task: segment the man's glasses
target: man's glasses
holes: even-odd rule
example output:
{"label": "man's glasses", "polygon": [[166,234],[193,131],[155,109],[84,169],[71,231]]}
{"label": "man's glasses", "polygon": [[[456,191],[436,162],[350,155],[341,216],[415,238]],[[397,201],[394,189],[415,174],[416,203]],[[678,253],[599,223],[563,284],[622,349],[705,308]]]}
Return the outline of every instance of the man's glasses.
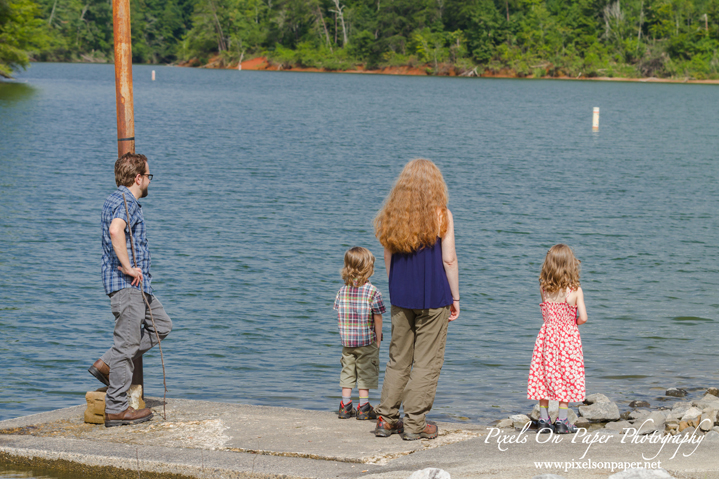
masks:
{"label": "man's glasses", "polygon": [[155,175],[152,174],[144,174],[141,176],[147,176],[150,181],[154,180],[153,179],[153,176]]}

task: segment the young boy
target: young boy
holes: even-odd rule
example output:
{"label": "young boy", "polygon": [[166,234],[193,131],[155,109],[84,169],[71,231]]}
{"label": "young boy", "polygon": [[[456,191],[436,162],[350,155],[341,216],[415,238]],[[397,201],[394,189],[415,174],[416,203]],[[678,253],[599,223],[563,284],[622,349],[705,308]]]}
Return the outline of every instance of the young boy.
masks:
{"label": "young boy", "polygon": [[[374,420],[378,417],[369,402],[369,390],[378,388],[379,366],[379,352],[382,335],[382,314],[386,312],[380,291],[369,282],[369,278],[374,272],[375,257],[368,249],[360,247],[353,247],[346,252],[344,258],[344,268],[340,271],[345,284],[337,294],[333,309],[338,310],[339,331],[343,347],[342,351],[340,385],[342,389],[342,401],[339,408],[339,419],[345,419],[355,416],[359,420]],[[359,390],[359,407],[355,410],[352,404],[351,393],[356,384]]]}

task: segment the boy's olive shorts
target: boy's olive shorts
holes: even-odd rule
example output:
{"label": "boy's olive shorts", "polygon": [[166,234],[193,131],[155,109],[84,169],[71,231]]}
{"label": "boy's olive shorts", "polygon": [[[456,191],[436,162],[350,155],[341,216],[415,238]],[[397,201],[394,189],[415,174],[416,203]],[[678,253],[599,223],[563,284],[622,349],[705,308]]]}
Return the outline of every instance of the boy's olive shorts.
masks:
{"label": "boy's olive shorts", "polygon": [[345,388],[355,388],[355,383],[358,389],[378,389],[379,367],[379,349],[375,342],[369,345],[361,347],[343,347],[341,360],[342,368],[340,379],[340,387]]}

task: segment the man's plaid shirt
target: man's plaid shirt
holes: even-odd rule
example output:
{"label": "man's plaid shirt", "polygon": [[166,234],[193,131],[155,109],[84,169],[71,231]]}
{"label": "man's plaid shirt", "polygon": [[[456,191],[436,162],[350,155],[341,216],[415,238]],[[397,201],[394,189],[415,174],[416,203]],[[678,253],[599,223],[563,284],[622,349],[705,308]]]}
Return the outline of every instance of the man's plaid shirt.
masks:
{"label": "man's plaid shirt", "polygon": [[[145,224],[141,206],[127,187],[121,186],[107,198],[104,204],[101,218],[103,255],[102,260],[102,278],[106,294],[126,288],[131,287],[132,278],[122,273],[118,268],[120,264],[112,245],[109,229],[112,219],[119,218],[127,223],[127,215],[123,198],[123,192],[126,199],[130,217],[130,226],[132,230],[137,260],[137,266],[141,268],[143,275],[143,291],[152,295],[150,267],[151,261],[146,232]],[[126,225],[125,232],[127,249],[130,262],[134,267],[129,233]],[[140,285],[134,287],[139,290]]]}
{"label": "man's plaid shirt", "polygon": [[382,299],[380,291],[367,281],[362,287],[343,286],[337,294],[333,309],[338,310],[338,319],[339,329],[342,345],[346,347],[360,347],[369,345],[377,341],[373,314],[382,314],[386,312]]}

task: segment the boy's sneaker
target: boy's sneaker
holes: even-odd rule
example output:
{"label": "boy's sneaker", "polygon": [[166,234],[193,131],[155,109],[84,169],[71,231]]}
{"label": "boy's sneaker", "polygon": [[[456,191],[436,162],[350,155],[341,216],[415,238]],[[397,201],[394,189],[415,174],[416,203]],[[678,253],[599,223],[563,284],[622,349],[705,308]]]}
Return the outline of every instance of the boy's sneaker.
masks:
{"label": "boy's sneaker", "polygon": [[401,436],[403,440],[410,441],[421,439],[435,439],[438,435],[438,427],[433,422],[427,421],[425,428],[419,433],[402,432]]}
{"label": "boy's sneaker", "polygon": [[577,433],[578,429],[574,424],[569,423],[568,418],[563,420],[556,420],[554,424],[554,432],[557,434],[570,434]]}
{"label": "boy's sneaker", "polygon": [[356,420],[373,420],[377,419],[376,413],[373,407],[368,402],[359,407],[356,412]]}
{"label": "boy's sneaker", "polygon": [[401,434],[404,432],[403,425],[403,421],[399,420],[393,427],[380,416],[377,420],[376,427],[374,433],[376,437],[388,437],[394,434]]}
{"label": "boy's sneaker", "polygon": [[355,416],[356,412],[351,401],[347,406],[342,403],[344,402],[340,402],[338,417],[341,419],[347,419]]}
{"label": "boy's sneaker", "polygon": [[540,418],[537,422],[537,434],[551,433],[555,432],[555,427],[553,423],[552,425],[551,419],[548,421]]}

